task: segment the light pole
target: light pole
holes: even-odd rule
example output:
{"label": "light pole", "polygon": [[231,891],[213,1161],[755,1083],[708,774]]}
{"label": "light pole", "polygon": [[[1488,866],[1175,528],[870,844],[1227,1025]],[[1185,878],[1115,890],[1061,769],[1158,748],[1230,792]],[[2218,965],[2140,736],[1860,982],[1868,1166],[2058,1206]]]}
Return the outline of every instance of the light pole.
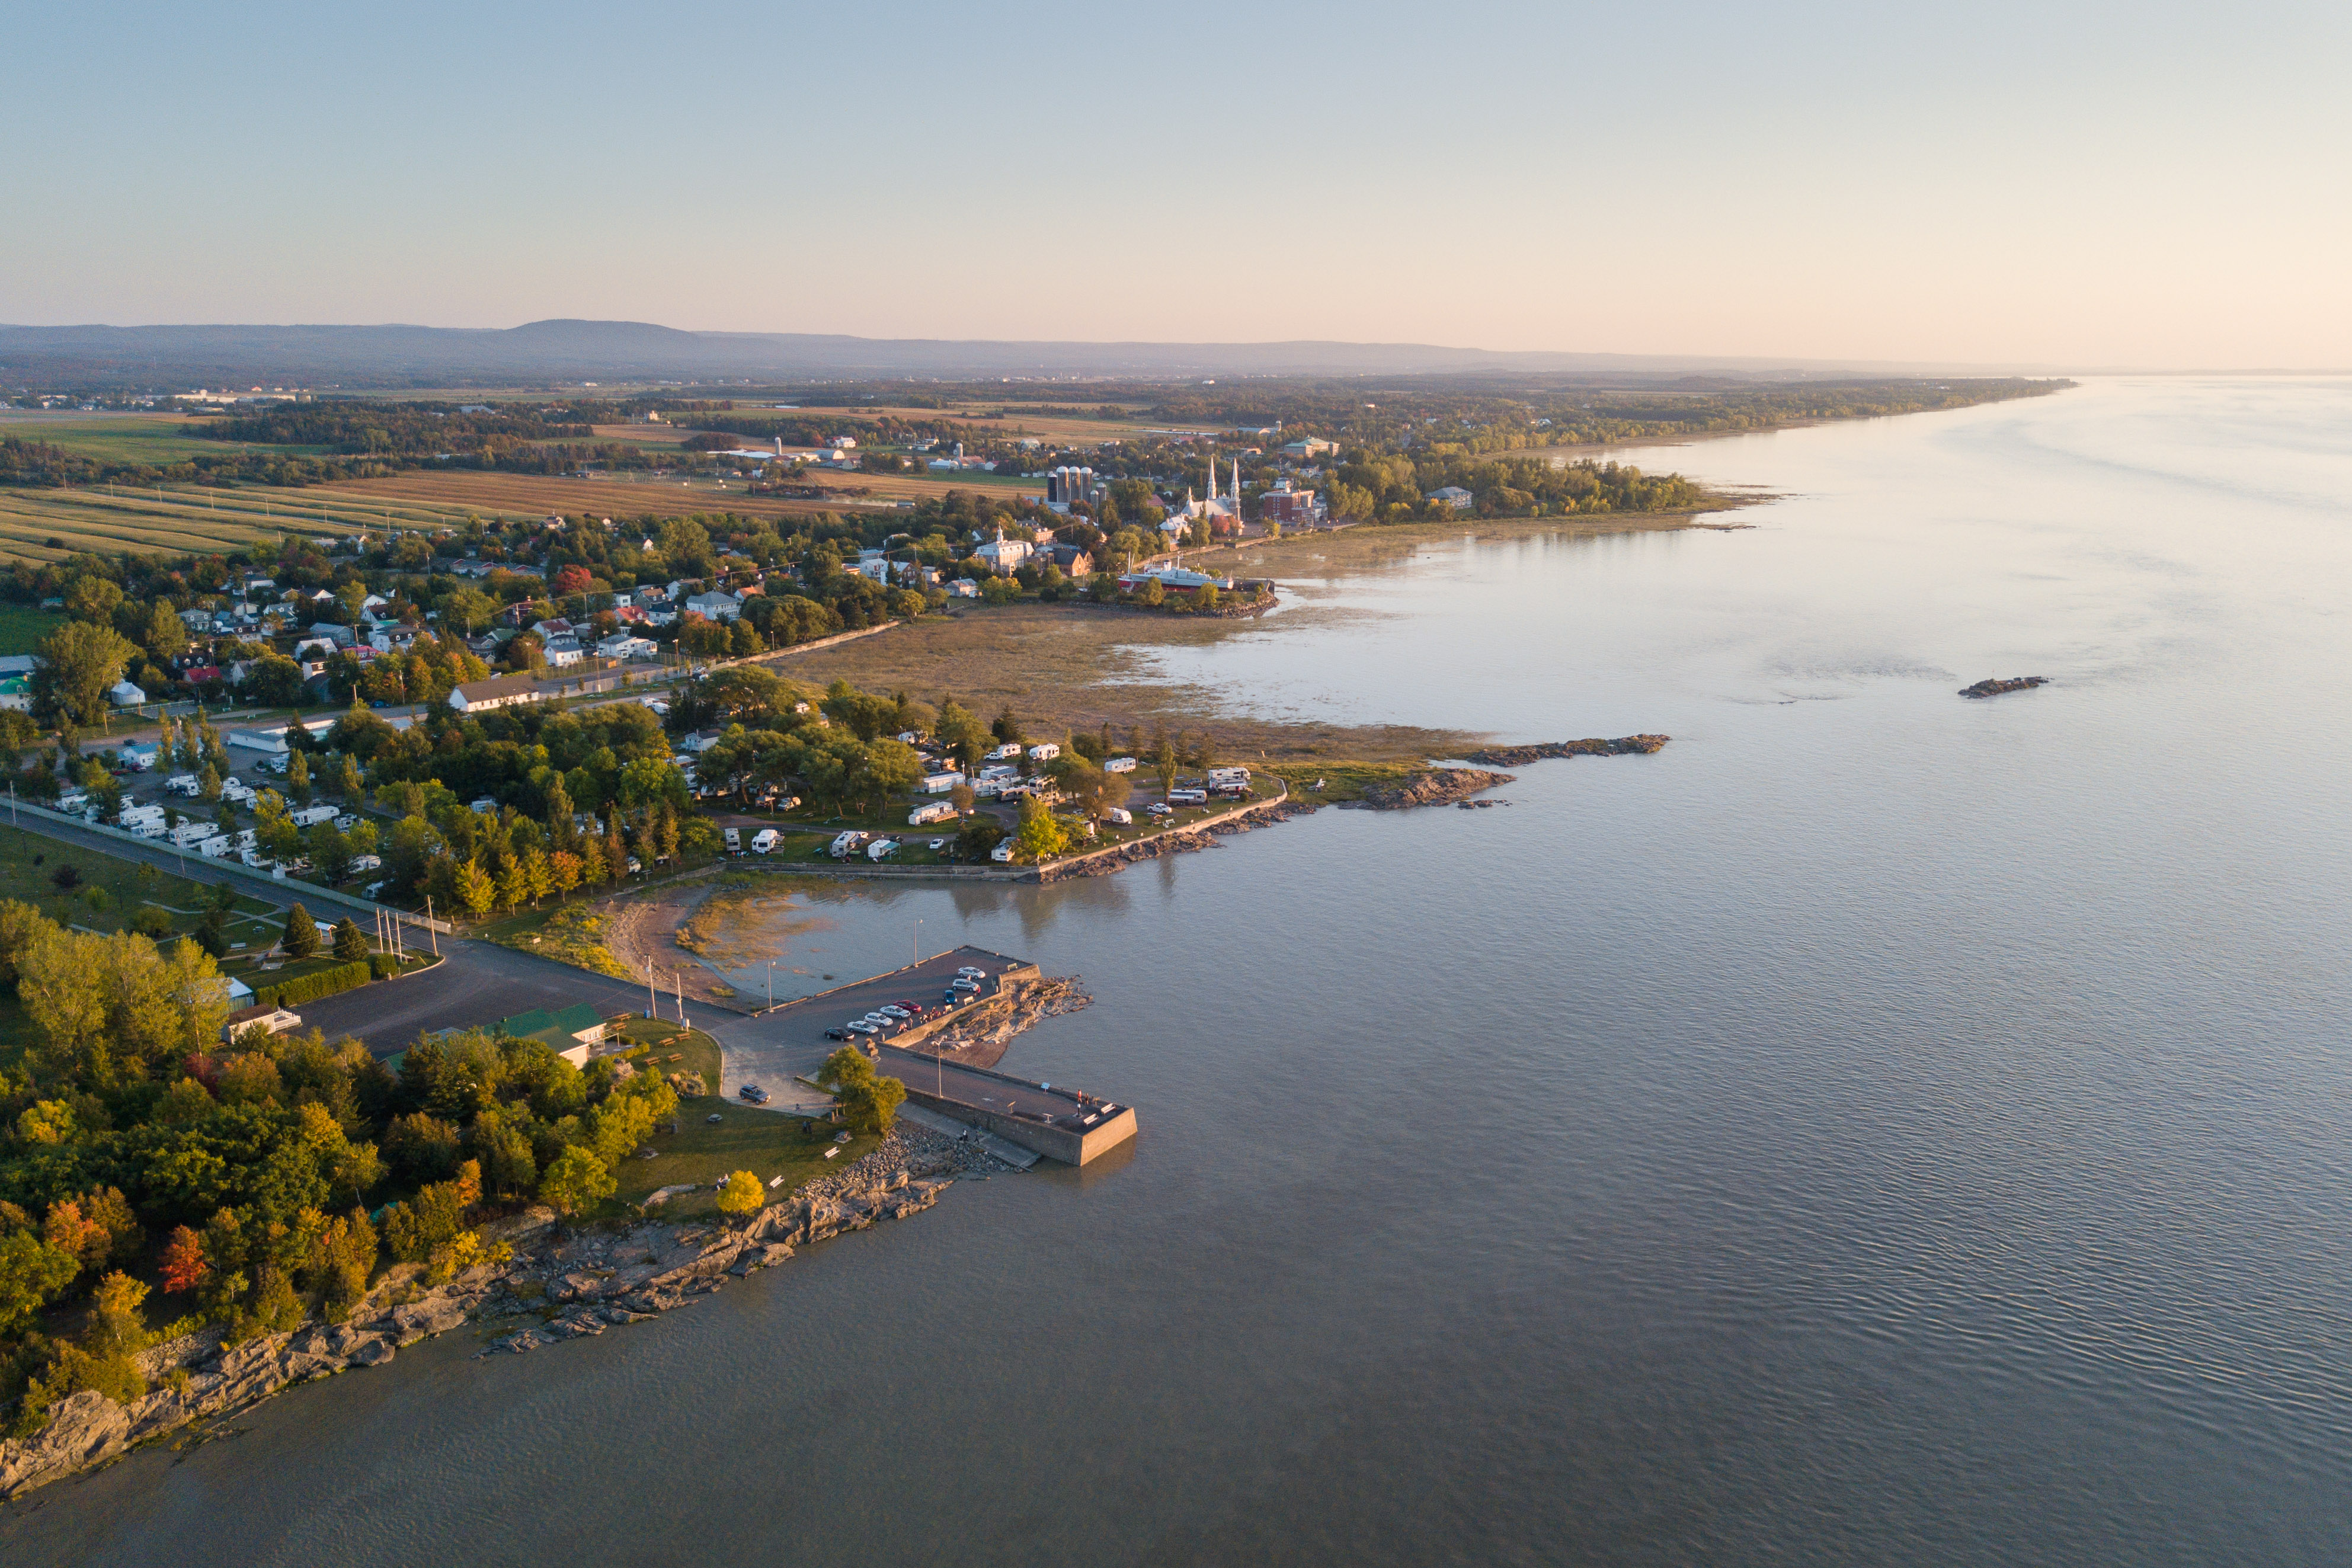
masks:
{"label": "light pole", "polygon": [[773,959],[767,962],[767,1005],[770,1011],[774,1009],[773,994]]}

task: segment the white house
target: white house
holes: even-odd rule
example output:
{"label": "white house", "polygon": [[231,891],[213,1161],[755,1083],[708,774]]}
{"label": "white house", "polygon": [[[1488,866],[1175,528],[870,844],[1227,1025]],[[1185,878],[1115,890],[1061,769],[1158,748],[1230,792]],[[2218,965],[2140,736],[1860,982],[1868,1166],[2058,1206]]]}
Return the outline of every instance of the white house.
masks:
{"label": "white house", "polygon": [[685,608],[712,621],[731,622],[740,617],[741,600],[735,595],[721,590],[714,590],[688,597]]}
{"label": "white house", "polygon": [[452,689],[447,700],[451,709],[463,713],[475,713],[541,700],[545,694],[540,689],[539,683],[528,675],[515,675],[461,684]]}
{"label": "white house", "polygon": [[562,668],[583,662],[584,656],[579,638],[567,634],[548,638],[543,646],[542,654],[550,668]]}
{"label": "white house", "polygon": [[606,638],[597,645],[596,651],[600,657],[615,660],[653,659],[658,656],[658,647],[651,639],[622,634]]}

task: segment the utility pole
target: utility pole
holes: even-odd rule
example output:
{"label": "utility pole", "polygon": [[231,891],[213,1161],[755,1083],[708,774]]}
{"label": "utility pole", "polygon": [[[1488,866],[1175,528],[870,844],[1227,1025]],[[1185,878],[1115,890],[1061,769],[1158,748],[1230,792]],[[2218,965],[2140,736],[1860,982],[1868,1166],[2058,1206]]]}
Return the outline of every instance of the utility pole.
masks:
{"label": "utility pole", "polygon": [[431,923],[434,919],[431,895],[427,894],[428,935],[435,957],[438,959],[437,940],[437,931]]}
{"label": "utility pole", "polygon": [[767,1004],[769,1011],[772,1011],[774,1006],[773,994],[773,973],[774,961],[771,960],[767,962]]}
{"label": "utility pole", "polygon": [[648,1005],[646,1016],[648,1020],[656,1019],[656,1006],[655,986],[654,969],[648,957],[646,966],[648,987]]}

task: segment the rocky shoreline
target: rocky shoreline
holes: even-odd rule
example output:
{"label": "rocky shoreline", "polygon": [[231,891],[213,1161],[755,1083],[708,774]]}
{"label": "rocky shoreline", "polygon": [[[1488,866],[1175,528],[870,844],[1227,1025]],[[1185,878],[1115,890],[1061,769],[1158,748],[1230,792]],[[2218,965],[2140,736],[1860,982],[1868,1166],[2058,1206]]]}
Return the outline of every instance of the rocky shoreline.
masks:
{"label": "rocky shoreline", "polygon": [[2049,683],[2050,679],[2037,676],[2003,679],[1987,679],[1959,690],[1958,694],[1964,698],[1983,699],[2016,691],[2032,689]]}
{"label": "rocky shoreline", "polygon": [[224,1350],[217,1325],[143,1352],[139,1370],[160,1386],[126,1406],[91,1390],[61,1400],[40,1430],[27,1438],[0,1442],[0,1500],[12,1499],[205,1420],[239,1413],[297,1384],[393,1361],[398,1350],[481,1319],[516,1324],[478,1354],[518,1353],[649,1319],[793,1256],[795,1249],[931,1207],[958,1175],[1010,1172],[970,1138],[951,1138],[902,1122],[879,1146],[847,1169],[814,1181],[740,1223],[673,1225],[641,1219],[625,1227],[561,1228],[553,1210],[538,1207],[481,1226],[486,1241],[509,1245],[514,1256],[503,1264],[476,1266],[437,1288],[423,1288],[419,1264],[395,1265],[374,1285],[343,1325],[312,1322],[290,1333],[263,1336]]}
{"label": "rocky shoreline", "polygon": [[1073,878],[1111,875],[1129,864],[1191,851],[1218,847],[1218,838],[1276,824],[1319,809],[1320,803],[1301,801],[1293,794],[1203,826],[1166,831],[1140,840],[1087,855],[1075,863],[1054,864],[1039,867],[1035,879],[1046,883]]}
{"label": "rocky shoreline", "polygon": [[1458,803],[1485,790],[1515,782],[1515,775],[1467,768],[1443,768],[1410,777],[1396,784],[1365,789],[1362,805],[1376,810],[1399,810]]}
{"label": "rocky shoreline", "polygon": [[1486,748],[1468,753],[1468,761],[1490,766],[1525,766],[1540,760],[1572,757],[1654,753],[1667,744],[1671,737],[1661,734],[1641,734],[1613,739],[1593,738],[1523,746]]}

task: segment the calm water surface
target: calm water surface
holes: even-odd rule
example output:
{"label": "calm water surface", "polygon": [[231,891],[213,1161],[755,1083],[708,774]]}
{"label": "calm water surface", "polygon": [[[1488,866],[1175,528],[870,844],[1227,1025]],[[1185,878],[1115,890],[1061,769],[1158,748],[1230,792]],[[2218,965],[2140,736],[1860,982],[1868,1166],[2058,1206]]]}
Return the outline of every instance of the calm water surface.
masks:
{"label": "calm water surface", "polygon": [[[1097,1005],[1025,1037],[1007,1065],[1139,1102],[1146,1130],[1130,1153],[1092,1169],[965,1184],[919,1220],[833,1244],[661,1322],[526,1357],[472,1364],[448,1342],[276,1402],[182,1462],[149,1454],[8,1510],[0,1531],[8,1563],[899,1562],[2319,1563],[2352,1561],[2352,1194],[2347,1194],[2347,588],[2352,588],[2352,383],[2107,382],[2026,405],[1709,443],[1648,460],[1781,494],[1741,533],[1426,540],[1394,565],[1303,583],[1290,620],[1166,662],[1265,711],[1496,730],[1517,740],[1668,731],[1658,757],[1538,763],[1492,812],[1322,813],[1204,854],[1056,889],[927,891],[893,904],[932,944],[964,939],[1085,974]],[[2056,686],[1981,704],[1953,694],[1981,676],[2033,673]]]}

